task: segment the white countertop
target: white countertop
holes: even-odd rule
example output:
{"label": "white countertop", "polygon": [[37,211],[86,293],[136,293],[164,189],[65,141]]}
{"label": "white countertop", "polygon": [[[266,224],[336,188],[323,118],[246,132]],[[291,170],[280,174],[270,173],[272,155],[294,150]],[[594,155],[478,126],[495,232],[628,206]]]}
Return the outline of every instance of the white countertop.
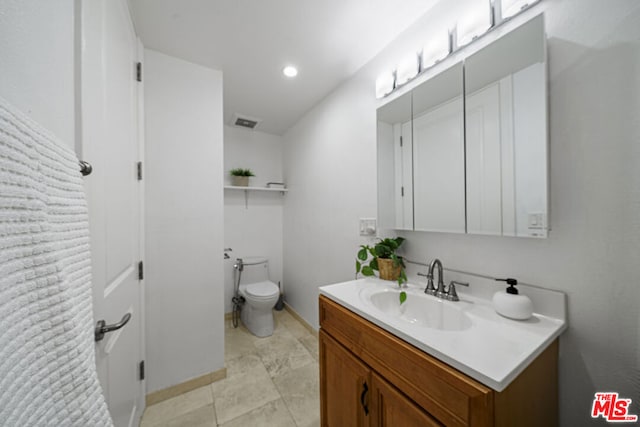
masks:
{"label": "white countertop", "polygon": [[[470,328],[458,331],[445,331],[422,326],[418,327],[378,309],[365,297],[375,292],[399,288],[396,283],[373,278],[366,278],[320,287],[320,293],[434,357],[454,367],[467,375],[497,391],[502,391],[540,354],[566,329],[565,306],[565,295],[559,292],[536,289],[534,300],[534,317],[525,321],[510,320],[497,314],[489,300],[481,298],[458,288],[459,302],[442,301],[462,309],[473,322]],[[409,299],[413,294],[423,296],[423,287],[410,284],[406,290]],[[563,308],[544,315],[539,312],[549,313],[548,307],[537,307],[541,301],[550,301],[550,305]]]}

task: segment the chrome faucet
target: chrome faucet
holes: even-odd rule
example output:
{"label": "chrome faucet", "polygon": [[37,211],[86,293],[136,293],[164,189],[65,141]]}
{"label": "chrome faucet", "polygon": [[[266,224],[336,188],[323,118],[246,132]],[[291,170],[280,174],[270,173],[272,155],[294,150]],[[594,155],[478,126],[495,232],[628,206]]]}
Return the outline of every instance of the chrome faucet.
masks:
{"label": "chrome faucet", "polygon": [[[429,267],[428,274],[417,273],[419,276],[423,276],[427,278],[427,285],[424,292],[427,294],[435,296],[438,298],[445,299],[451,301],[460,301],[456,291],[455,285],[469,286],[469,284],[467,283],[455,281],[451,281],[447,290],[445,290],[443,267],[441,261],[436,258],[430,263]],[[437,266],[438,278],[438,284],[437,289],[434,285],[434,270]]]}
{"label": "chrome faucet", "polygon": [[[428,273],[426,276],[427,278],[427,285],[424,292],[430,295],[441,297],[439,294],[444,293],[444,284],[443,269],[442,264],[440,260],[436,258],[430,263]],[[434,270],[437,266],[438,276],[438,288],[436,289],[433,282],[434,276]]]}
{"label": "chrome faucet", "polygon": [[429,269],[429,275],[431,275],[432,286],[433,286],[433,282],[434,268],[437,267],[438,277],[438,283],[437,288],[435,294],[436,297],[444,299],[446,298],[446,294],[444,282],[444,277],[443,268],[442,264],[440,260],[436,258],[431,263]]}

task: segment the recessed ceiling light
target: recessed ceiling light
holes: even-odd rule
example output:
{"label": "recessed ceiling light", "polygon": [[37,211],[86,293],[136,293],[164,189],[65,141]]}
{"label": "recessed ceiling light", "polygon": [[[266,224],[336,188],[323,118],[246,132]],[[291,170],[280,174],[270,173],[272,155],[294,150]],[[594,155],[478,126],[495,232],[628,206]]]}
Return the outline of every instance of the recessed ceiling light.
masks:
{"label": "recessed ceiling light", "polygon": [[293,66],[286,66],[282,71],[285,76],[291,78],[297,76],[298,72],[297,68]]}

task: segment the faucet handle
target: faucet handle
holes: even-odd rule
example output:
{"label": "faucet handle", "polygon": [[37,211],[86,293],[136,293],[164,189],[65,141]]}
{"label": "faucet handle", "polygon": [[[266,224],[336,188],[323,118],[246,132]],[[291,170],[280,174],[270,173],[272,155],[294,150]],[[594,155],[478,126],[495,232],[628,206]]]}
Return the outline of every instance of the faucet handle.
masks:
{"label": "faucet handle", "polygon": [[430,273],[426,274],[418,272],[417,275],[419,276],[426,277],[427,279],[427,285],[424,291],[426,294],[430,295],[434,295],[436,294],[436,290],[434,286],[433,279],[433,275]]}
{"label": "faucet handle", "polygon": [[459,298],[456,291],[455,285],[459,285],[469,287],[469,283],[452,280],[449,285],[448,290],[446,294],[446,299],[452,301],[459,301]]}
{"label": "faucet handle", "polygon": [[447,293],[445,290],[444,283],[443,281],[439,281],[437,290],[436,291],[436,297],[443,299],[447,299]]}

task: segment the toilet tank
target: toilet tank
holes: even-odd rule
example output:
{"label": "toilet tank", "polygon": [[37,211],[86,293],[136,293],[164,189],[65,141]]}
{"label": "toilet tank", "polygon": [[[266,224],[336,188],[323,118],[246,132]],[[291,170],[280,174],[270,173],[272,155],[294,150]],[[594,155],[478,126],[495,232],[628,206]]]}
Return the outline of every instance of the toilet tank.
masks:
{"label": "toilet tank", "polygon": [[247,284],[265,281],[269,280],[268,260],[266,257],[254,256],[250,256],[248,257],[243,257],[244,268],[241,277],[240,284]]}

